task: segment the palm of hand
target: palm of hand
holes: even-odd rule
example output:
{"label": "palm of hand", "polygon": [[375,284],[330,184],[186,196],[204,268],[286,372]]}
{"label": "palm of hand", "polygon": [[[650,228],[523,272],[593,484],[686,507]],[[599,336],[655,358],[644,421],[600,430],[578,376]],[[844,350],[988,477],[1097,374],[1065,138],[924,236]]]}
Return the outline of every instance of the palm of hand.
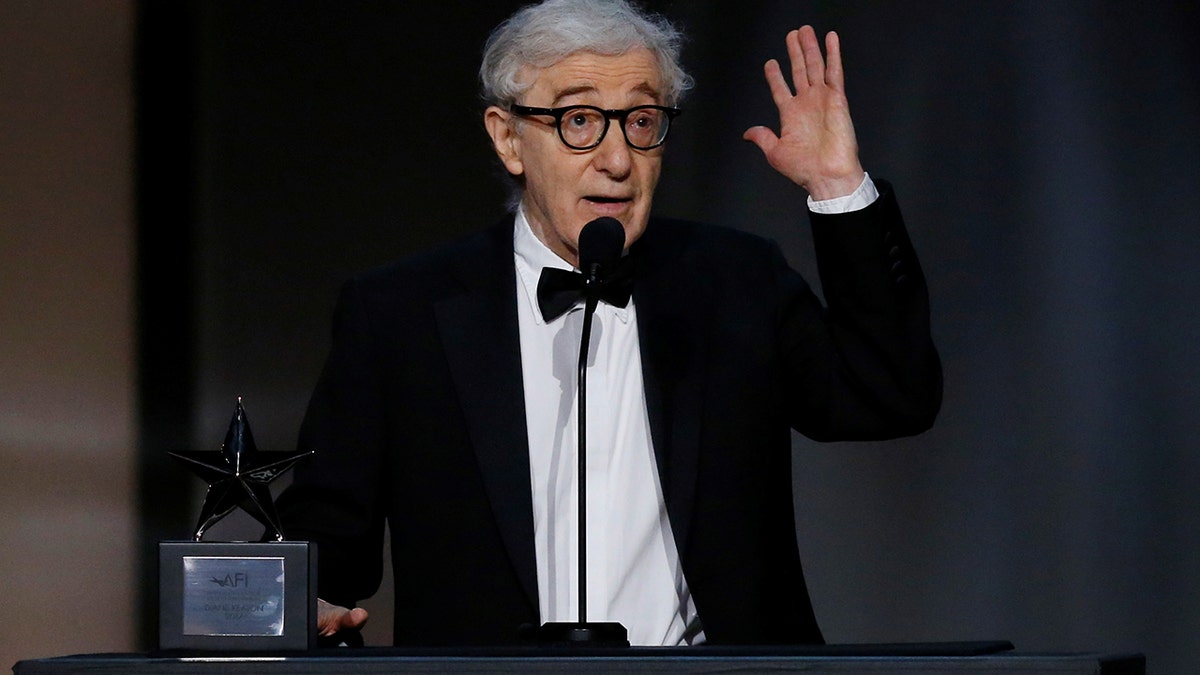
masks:
{"label": "palm of hand", "polygon": [[816,199],[825,199],[850,194],[862,180],[863,172],[859,162],[857,144],[845,94],[839,43],[835,32],[826,37],[827,65],[821,55],[819,44],[811,27],[806,26],[787,35],[787,43],[795,92],[788,85],[777,61],[771,59],[763,69],[780,117],[780,135],[762,126],[749,129],[743,137],[759,146],[771,166],[807,190]]}

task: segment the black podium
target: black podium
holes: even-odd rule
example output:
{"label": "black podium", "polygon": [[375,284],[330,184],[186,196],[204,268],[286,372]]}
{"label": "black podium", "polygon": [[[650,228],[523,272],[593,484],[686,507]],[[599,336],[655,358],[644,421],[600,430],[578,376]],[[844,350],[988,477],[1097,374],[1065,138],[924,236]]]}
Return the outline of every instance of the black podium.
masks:
{"label": "black podium", "polygon": [[297,654],[239,656],[208,653],[164,655],[112,654],[80,655],[21,661],[13,667],[15,675],[125,673],[133,675],[284,674],[345,673],[713,673],[918,673],[955,674],[1004,673],[1136,675],[1145,673],[1145,657],[1140,654],[1068,653],[1023,653],[1005,642],[963,642],[955,643],[880,645],[831,645],[816,647],[726,647],[704,646],[688,648],[552,648],[542,647],[473,649],[332,648]]}

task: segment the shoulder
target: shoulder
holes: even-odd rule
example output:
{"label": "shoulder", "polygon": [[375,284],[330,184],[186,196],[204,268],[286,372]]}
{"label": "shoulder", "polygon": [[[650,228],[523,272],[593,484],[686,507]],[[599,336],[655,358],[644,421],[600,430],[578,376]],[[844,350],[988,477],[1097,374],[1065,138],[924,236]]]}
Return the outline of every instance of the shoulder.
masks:
{"label": "shoulder", "polygon": [[512,216],[509,215],[487,228],[403,257],[383,265],[362,271],[345,282],[342,293],[352,293],[371,298],[434,298],[461,292],[479,278],[493,278],[497,274],[504,274],[512,265]]}
{"label": "shoulder", "polygon": [[715,282],[756,281],[760,274],[776,269],[782,258],[777,244],[769,239],[744,231],[722,226],[668,218],[654,218],[642,238],[634,246],[632,253],[636,255],[639,270],[651,268],[669,274],[703,277]]}
{"label": "shoulder", "polygon": [[727,260],[731,257],[738,258],[744,256],[752,258],[769,254],[778,248],[773,241],[755,234],[724,226],[670,218],[653,218],[639,243],[647,252],[659,258],[680,260],[705,261],[715,258]]}

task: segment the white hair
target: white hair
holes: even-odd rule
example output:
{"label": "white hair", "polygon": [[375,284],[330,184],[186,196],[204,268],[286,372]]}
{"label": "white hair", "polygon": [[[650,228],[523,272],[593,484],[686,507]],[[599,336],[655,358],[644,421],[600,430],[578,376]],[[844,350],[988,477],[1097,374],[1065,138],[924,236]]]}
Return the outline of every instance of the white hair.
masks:
{"label": "white hair", "polygon": [[480,70],[481,94],[486,103],[508,108],[534,83],[521,79],[524,70],[548,67],[577,52],[589,52],[602,55],[620,55],[638,48],[647,48],[656,56],[663,81],[664,103],[675,106],[693,83],[678,63],[683,35],[663,17],[648,13],[624,0],[548,0],[520,9],[492,32],[485,46]]}

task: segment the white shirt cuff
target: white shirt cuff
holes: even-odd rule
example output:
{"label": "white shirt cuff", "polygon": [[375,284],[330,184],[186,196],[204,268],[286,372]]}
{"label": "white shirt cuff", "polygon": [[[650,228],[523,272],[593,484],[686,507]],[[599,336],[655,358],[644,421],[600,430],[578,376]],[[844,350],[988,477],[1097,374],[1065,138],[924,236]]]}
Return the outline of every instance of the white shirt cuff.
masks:
{"label": "white shirt cuff", "polygon": [[808,208],[813,212],[825,214],[840,214],[860,210],[868,206],[878,199],[879,193],[869,174],[864,172],[864,177],[862,182],[854,192],[848,195],[831,199],[818,201],[809,196],[807,202]]}

